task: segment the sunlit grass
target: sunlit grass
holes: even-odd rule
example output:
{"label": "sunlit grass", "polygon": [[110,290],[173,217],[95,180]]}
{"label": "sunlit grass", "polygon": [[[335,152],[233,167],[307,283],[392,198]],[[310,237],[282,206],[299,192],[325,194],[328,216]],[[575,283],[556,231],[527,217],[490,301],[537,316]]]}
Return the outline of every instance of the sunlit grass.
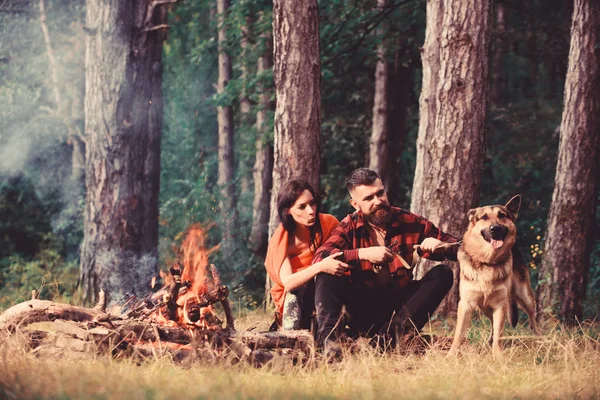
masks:
{"label": "sunlit grass", "polygon": [[[2,343],[0,353],[0,398],[30,399],[47,398],[76,399],[139,399],[264,398],[363,398],[367,399],[392,398],[501,398],[600,398],[600,349],[596,325],[583,325],[576,329],[565,329],[558,326],[546,326],[543,337],[533,338],[525,327],[507,331],[502,360],[494,359],[486,343],[489,328],[483,324],[477,324],[470,330],[468,343],[463,344],[459,358],[447,358],[442,339],[437,341],[422,355],[380,354],[361,343],[353,354],[347,353],[342,362],[331,365],[320,361],[308,366],[293,365],[289,362],[274,362],[258,369],[246,364],[221,361],[212,364],[179,366],[167,358],[149,360],[139,365],[130,360],[117,360],[95,356],[85,360],[37,357],[19,342],[18,336]],[[237,320],[239,329],[255,328],[263,331],[270,319],[262,313],[250,313]],[[439,336],[449,337],[452,331],[439,323],[430,328]]]}

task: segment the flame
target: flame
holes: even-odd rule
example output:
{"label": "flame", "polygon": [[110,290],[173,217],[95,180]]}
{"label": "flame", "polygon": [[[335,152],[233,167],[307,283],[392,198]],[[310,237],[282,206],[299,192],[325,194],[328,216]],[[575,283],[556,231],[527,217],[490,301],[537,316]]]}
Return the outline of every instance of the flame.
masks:
{"label": "flame", "polygon": [[[174,317],[176,321],[169,320],[167,311],[159,311],[154,314],[152,319],[157,323],[169,326],[181,326],[205,328],[210,328],[211,316],[214,316],[212,306],[200,308],[193,308],[194,316],[190,318],[189,304],[199,304],[200,296],[206,293],[216,285],[220,284],[216,271],[209,270],[209,256],[218,249],[218,246],[206,248],[207,236],[207,228],[195,223],[189,228],[181,246],[176,252],[180,256],[173,264],[173,269],[181,271],[181,286],[176,296],[176,308]],[[164,279],[165,289],[174,283],[174,277],[169,273],[165,273],[161,271],[160,276]],[[169,295],[163,295],[163,301],[167,302]],[[198,311],[200,319],[196,321],[191,320],[198,318]],[[208,281],[211,276],[214,282]]]}
{"label": "flame", "polygon": [[183,256],[183,262],[182,281],[192,281],[191,294],[199,295],[206,292],[206,285],[209,251],[205,248],[206,236],[205,231],[199,225],[195,225],[189,228],[188,234],[184,240],[181,249]]}

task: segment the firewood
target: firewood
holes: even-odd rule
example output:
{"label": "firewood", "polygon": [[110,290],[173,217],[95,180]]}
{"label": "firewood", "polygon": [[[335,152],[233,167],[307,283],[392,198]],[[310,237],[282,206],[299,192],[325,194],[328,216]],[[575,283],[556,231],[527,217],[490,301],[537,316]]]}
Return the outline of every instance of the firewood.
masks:
{"label": "firewood", "polygon": [[92,321],[103,313],[97,310],[90,309],[44,300],[36,300],[27,301],[16,305],[5,311],[0,317],[0,330],[6,330],[13,331],[19,326],[25,326],[36,322],[53,321],[57,319],[63,319],[77,322],[88,321]]}

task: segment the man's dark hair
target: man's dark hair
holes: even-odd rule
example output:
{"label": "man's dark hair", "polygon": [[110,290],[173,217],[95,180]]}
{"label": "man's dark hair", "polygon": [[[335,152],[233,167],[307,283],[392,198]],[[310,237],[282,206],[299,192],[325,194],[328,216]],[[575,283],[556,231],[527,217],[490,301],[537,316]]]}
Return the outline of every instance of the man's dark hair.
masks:
{"label": "man's dark hair", "polygon": [[366,185],[370,185],[374,183],[377,179],[381,179],[377,172],[367,168],[358,168],[351,172],[346,181],[346,186],[349,191],[353,191],[357,186]]}

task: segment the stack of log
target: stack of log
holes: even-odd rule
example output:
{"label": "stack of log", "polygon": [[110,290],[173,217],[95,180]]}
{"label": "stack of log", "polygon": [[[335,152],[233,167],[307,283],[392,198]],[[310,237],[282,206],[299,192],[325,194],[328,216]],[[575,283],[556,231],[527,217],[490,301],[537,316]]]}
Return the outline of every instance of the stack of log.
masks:
{"label": "stack of log", "polygon": [[[86,308],[34,298],[7,309],[0,317],[1,342],[11,335],[25,335],[28,345],[38,355],[80,358],[101,355],[109,355],[116,358],[131,357],[138,359],[153,358],[169,355],[174,361],[200,361],[224,359],[249,362],[255,365],[261,365],[283,354],[292,354],[298,360],[312,360],[314,344],[312,335],[305,331],[285,332],[236,332],[233,328],[233,318],[230,311],[226,312],[227,326],[223,328],[217,325],[216,318],[201,328],[195,323],[186,327],[149,321],[149,307],[135,307],[119,314],[101,307]],[[224,302],[223,295],[228,293],[225,286],[200,298],[198,305]],[[169,306],[165,304],[155,305],[154,310]]]}

